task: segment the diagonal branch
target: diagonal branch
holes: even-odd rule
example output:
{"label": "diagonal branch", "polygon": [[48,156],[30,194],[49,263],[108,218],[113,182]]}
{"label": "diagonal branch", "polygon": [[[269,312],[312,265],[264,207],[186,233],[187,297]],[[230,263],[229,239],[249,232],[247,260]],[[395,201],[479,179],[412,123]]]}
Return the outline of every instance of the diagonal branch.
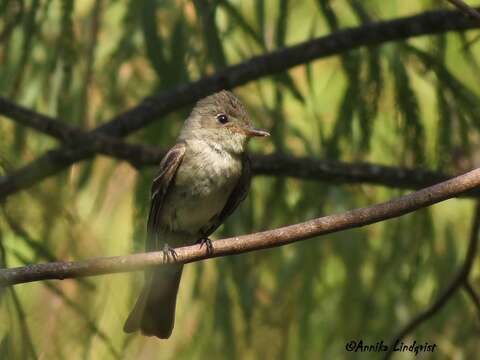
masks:
{"label": "diagonal branch", "polygon": [[478,28],[478,24],[465,17],[460,11],[432,11],[409,17],[372,23],[358,27],[338,31],[333,34],[274,51],[263,55],[257,56],[237,65],[230,66],[213,75],[205,77],[188,85],[183,85],[155,96],[146,98],[138,105],[117,116],[98,129],[113,136],[125,136],[151,123],[155,118],[187,105],[205,96],[214,92],[239,86],[262,77],[282,72],[296,66],[318,59],[338,54],[364,46],[377,46],[384,43],[422,35],[441,33],[449,31],[461,31]]}
{"label": "diagonal branch", "polygon": [[476,309],[478,315],[480,320],[480,298],[479,296],[469,281],[466,280],[464,284],[464,289],[471,300]]}
{"label": "diagonal branch", "polygon": [[[208,76],[190,84],[179,86],[155,96],[146,98],[136,106],[120,114],[96,129],[88,132],[89,137],[75,138],[66,146],[48,152],[31,163],[13,173],[0,178],[0,202],[9,195],[37,184],[44,179],[61,171],[76,162],[92,157],[99,149],[93,149],[92,142],[98,142],[97,135],[108,135],[114,137],[123,137],[147,125],[156,119],[193,102],[209,94],[224,88],[232,88],[263,77],[281,72],[310,61],[341,53],[364,46],[377,46],[383,43],[421,35],[441,33],[449,31],[463,31],[478,27],[476,23],[457,11],[435,11],[398,19],[367,24],[360,27],[338,31],[332,34],[256,57],[242,63],[228,67],[214,75]],[[58,134],[66,139],[70,142],[69,134]],[[16,114],[16,119],[22,115]],[[56,132],[51,127],[50,132]],[[0,107],[0,113],[4,114]]]}
{"label": "diagonal branch", "polygon": [[[175,248],[176,254],[175,259],[165,256],[163,252],[154,252],[106,258],[99,258],[76,262],[57,262],[0,270],[0,286],[11,285],[28,282],[51,279],[61,279],[140,270],[153,266],[163,265],[169,263],[188,263],[209,258],[238,254],[246,252],[280,246],[318,236],[367,225],[384,220],[394,218],[441,201],[457,196],[462,193],[480,186],[480,168],[452,179],[396,199],[369,207],[356,209],[342,213],[318,218],[301,223],[272,230],[215,241],[213,245],[213,252],[208,254],[207,249],[197,245]],[[468,268],[463,269],[462,276],[469,271],[472,262],[468,262]]]}
{"label": "diagonal branch", "polygon": [[66,142],[74,140],[87,134],[81,128],[71,125],[64,119],[58,119],[39,113],[17,104],[5,98],[0,97],[0,114],[9,118],[19,124],[36,130],[40,132],[51,136],[62,142]]}
{"label": "diagonal branch", "polygon": [[461,11],[474,19],[478,22],[480,22],[480,14],[476,9],[471,7],[463,1],[461,0],[446,0],[449,2],[459,9]]}
{"label": "diagonal branch", "polygon": [[449,284],[431,306],[414,318],[401,329],[390,344],[389,349],[384,358],[389,359],[392,354],[395,347],[395,343],[402,340],[404,338],[416,328],[424,322],[436,314],[453,296],[460,288],[468,283],[468,277],[471,271],[477,251],[478,245],[478,240],[480,229],[480,201],[477,201],[475,208],[467,253],[463,264],[458,272]]}

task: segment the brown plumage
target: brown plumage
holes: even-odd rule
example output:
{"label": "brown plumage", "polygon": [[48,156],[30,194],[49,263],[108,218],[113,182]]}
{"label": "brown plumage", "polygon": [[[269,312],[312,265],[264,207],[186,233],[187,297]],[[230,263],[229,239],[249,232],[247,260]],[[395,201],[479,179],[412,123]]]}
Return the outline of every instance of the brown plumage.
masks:
{"label": "brown plumage", "polygon": [[[161,161],[159,171],[153,182],[151,192],[151,204],[147,227],[147,251],[164,249],[165,245],[174,246],[190,245],[214,232],[236,208],[247,195],[250,182],[250,165],[245,149],[249,136],[267,136],[268,133],[252,128],[245,106],[229,91],[221,91],[198,102],[190,116],[185,122],[176,144],[167,153]],[[124,326],[126,333],[141,330],[143,334],[166,338],[171,335],[174,325],[176,301],[183,265],[169,265],[146,271],[144,287],[135,305]]]}

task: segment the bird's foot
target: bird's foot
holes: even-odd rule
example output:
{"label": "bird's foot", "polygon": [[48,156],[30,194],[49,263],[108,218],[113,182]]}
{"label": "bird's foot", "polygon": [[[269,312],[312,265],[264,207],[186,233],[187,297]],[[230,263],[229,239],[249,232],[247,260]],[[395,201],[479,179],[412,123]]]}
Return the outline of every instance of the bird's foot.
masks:
{"label": "bird's foot", "polygon": [[177,254],[174,248],[173,248],[167,244],[165,244],[162,250],[163,252],[164,261],[170,261],[170,259],[177,260]]}
{"label": "bird's foot", "polygon": [[205,245],[207,250],[207,254],[211,255],[212,253],[213,255],[213,245],[211,240],[206,236],[202,236],[197,242],[197,244],[200,244],[200,248],[201,248]]}

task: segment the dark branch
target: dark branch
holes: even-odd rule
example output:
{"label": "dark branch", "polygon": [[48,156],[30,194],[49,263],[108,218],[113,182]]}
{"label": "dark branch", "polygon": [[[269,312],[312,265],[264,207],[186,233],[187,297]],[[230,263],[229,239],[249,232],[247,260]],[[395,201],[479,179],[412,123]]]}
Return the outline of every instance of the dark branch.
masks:
{"label": "dark branch", "polygon": [[[455,178],[396,199],[369,207],[357,209],[338,214],[323,217],[269,231],[246,235],[215,241],[213,245],[213,253],[209,253],[198,245],[176,248],[176,259],[166,259],[163,252],[154,252],[106,258],[100,258],[76,262],[58,262],[43,264],[39,264],[16,268],[0,270],[0,285],[4,286],[28,282],[51,279],[61,279],[131,271],[141,270],[147,267],[156,266],[174,262],[181,263],[188,263],[205,259],[236,254],[279,246],[314,237],[366,225],[400,216],[416,210],[453,197],[480,186],[480,168]],[[467,260],[459,275],[463,280],[470,270],[476,248],[476,241],[472,241],[469,249]],[[474,229],[477,229],[479,224],[478,206]]]}
{"label": "dark branch", "polygon": [[464,286],[464,288],[469,297],[472,301],[476,309],[479,318],[480,320],[480,298],[479,296],[469,281],[465,281]]}
{"label": "dark branch", "polygon": [[461,11],[474,19],[479,23],[480,23],[480,13],[475,9],[471,7],[461,0],[446,0],[448,1],[455,6]]}
{"label": "dark branch", "polygon": [[207,95],[220,90],[233,88],[263,77],[282,72],[296,66],[318,59],[338,54],[364,46],[377,46],[383,43],[423,35],[441,33],[448,31],[461,31],[478,28],[478,24],[465,17],[460,11],[432,11],[409,17],[373,23],[359,27],[342,30],[329,35],[301,43],[297,45],[280,49],[264,55],[257,56],[237,65],[230,66],[217,73],[187,85],[180,86],[164,93],[144,99],[140,104],[121,114],[99,128],[99,132],[105,132],[112,136],[125,136],[149,124],[157,117],[162,116],[183,106],[188,105]]}
{"label": "dark branch", "polygon": [[4,98],[0,97],[0,114],[1,114],[24,126],[32,128],[42,133],[47,134],[63,142],[67,142],[79,137],[86,135],[86,132],[79,128],[72,126],[62,119],[55,119],[49,116],[36,112],[14,103]]}
{"label": "dark branch", "polygon": [[477,251],[480,226],[480,201],[477,201],[476,204],[470,234],[470,238],[465,260],[458,272],[449,284],[431,306],[411,320],[393,339],[389,346],[389,350],[386,354],[385,359],[389,359],[393,353],[394,343],[401,340],[404,338],[416,328],[436,314],[453,296],[459,289],[467,283],[469,275],[473,265]]}
{"label": "dark branch", "polygon": [[[284,176],[309,180],[314,180],[334,183],[339,184],[354,184],[363,183],[405,189],[420,189],[446,180],[453,177],[452,175],[421,169],[397,167],[368,163],[348,163],[336,161],[321,160],[311,157],[296,157],[280,154],[272,155],[252,155],[252,167],[255,175],[267,175]],[[471,196],[476,197],[480,195],[480,189],[474,189],[461,196]]]}
{"label": "dark branch", "polygon": [[[0,179],[0,201],[9,195],[34,185],[44,179],[61,171],[76,162],[92,157],[97,152],[91,142],[102,142],[96,138],[101,134],[113,137],[125,136],[145,126],[156,119],[193,102],[209,94],[224,88],[232,88],[262,77],[278,73],[307,62],[341,53],[364,46],[377,46],[383,43],[423,35],[441,33],[449,31],[463,31],[477,27],[476,23],[457,11],[435,11],[398,19],[367,24],[360,27],[343,30],[324,37],[319,38],[253,58],[240,64],[228,67],[217,73],[187,85],[180,86],[155,96],[149,97],[136,106],[115,117],[103,125],[88,133],[89,136],[80,140],[75,137],[67,146],[50,151],[28,165]],[[0,106],[0,113],[11,116],[25,124],[31,114],[9,113],[9,109]],[[52,136],[55,133],[65,141],[71,141],[70,134],[60,132],[49,124],[49,132]],[[37,126],[40,130],[42,118],[38,118]]]}
{"label": "dark branch", "polygon": [[[264,175],[283,176],[311,180],[349,184],[364,183],[406,189],[419,189],[445,180],[452,177],[452,175],[418,169],[396,167],[367,163],[348,163],[333,161],[320,160],[313,157],[295,157],[281,154],[271,155],[264,155],[252,154],[252,167],[255,175]],[[165,150],[143,145],[131,144],[121,139],[99,134],[93,136],[78,128],[73,127],[47,116],[39,114],[4,99],[0,98],[0,110],[4,110],[13,119],[19,118],[19,123],[54,137],[61,141],[68,141],[89,143],[92,151],[126,161],[136,167],[157,165],[165,152]],[[472,191],[465,195],[472,196],[478,196],[480,191]]]}

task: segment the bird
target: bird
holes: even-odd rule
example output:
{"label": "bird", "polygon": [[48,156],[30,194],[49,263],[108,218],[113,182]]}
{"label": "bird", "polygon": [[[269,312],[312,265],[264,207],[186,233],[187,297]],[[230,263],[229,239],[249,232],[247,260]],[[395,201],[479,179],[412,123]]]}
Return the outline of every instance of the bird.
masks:
{"label": "bird", "polygon": [[[174,247],[192,245],[199,242],[200,246],[206,245],[207,251],[214,251],[209,237],[234,211],[246,197],[249,190],[251,178],[251,164],[246,152],[248,140],[253,137],[265,137],[270,135],[267,131],[254,128],[244,104],[230,91],[222,90],[198,101],[184,123],[174,146],[169,149],[160,162],[158,173],[153,180],[151,188],[150,208],[147,224],[146,251],[163,251],[168,256],[175,256]],[[146,270],[143,288],[124,326],[124,332],[131,333],[140,330],[143,335],[167,339],[171,336],[174,327],[176,300],[183,268],[183,264],[169,264]]]}

